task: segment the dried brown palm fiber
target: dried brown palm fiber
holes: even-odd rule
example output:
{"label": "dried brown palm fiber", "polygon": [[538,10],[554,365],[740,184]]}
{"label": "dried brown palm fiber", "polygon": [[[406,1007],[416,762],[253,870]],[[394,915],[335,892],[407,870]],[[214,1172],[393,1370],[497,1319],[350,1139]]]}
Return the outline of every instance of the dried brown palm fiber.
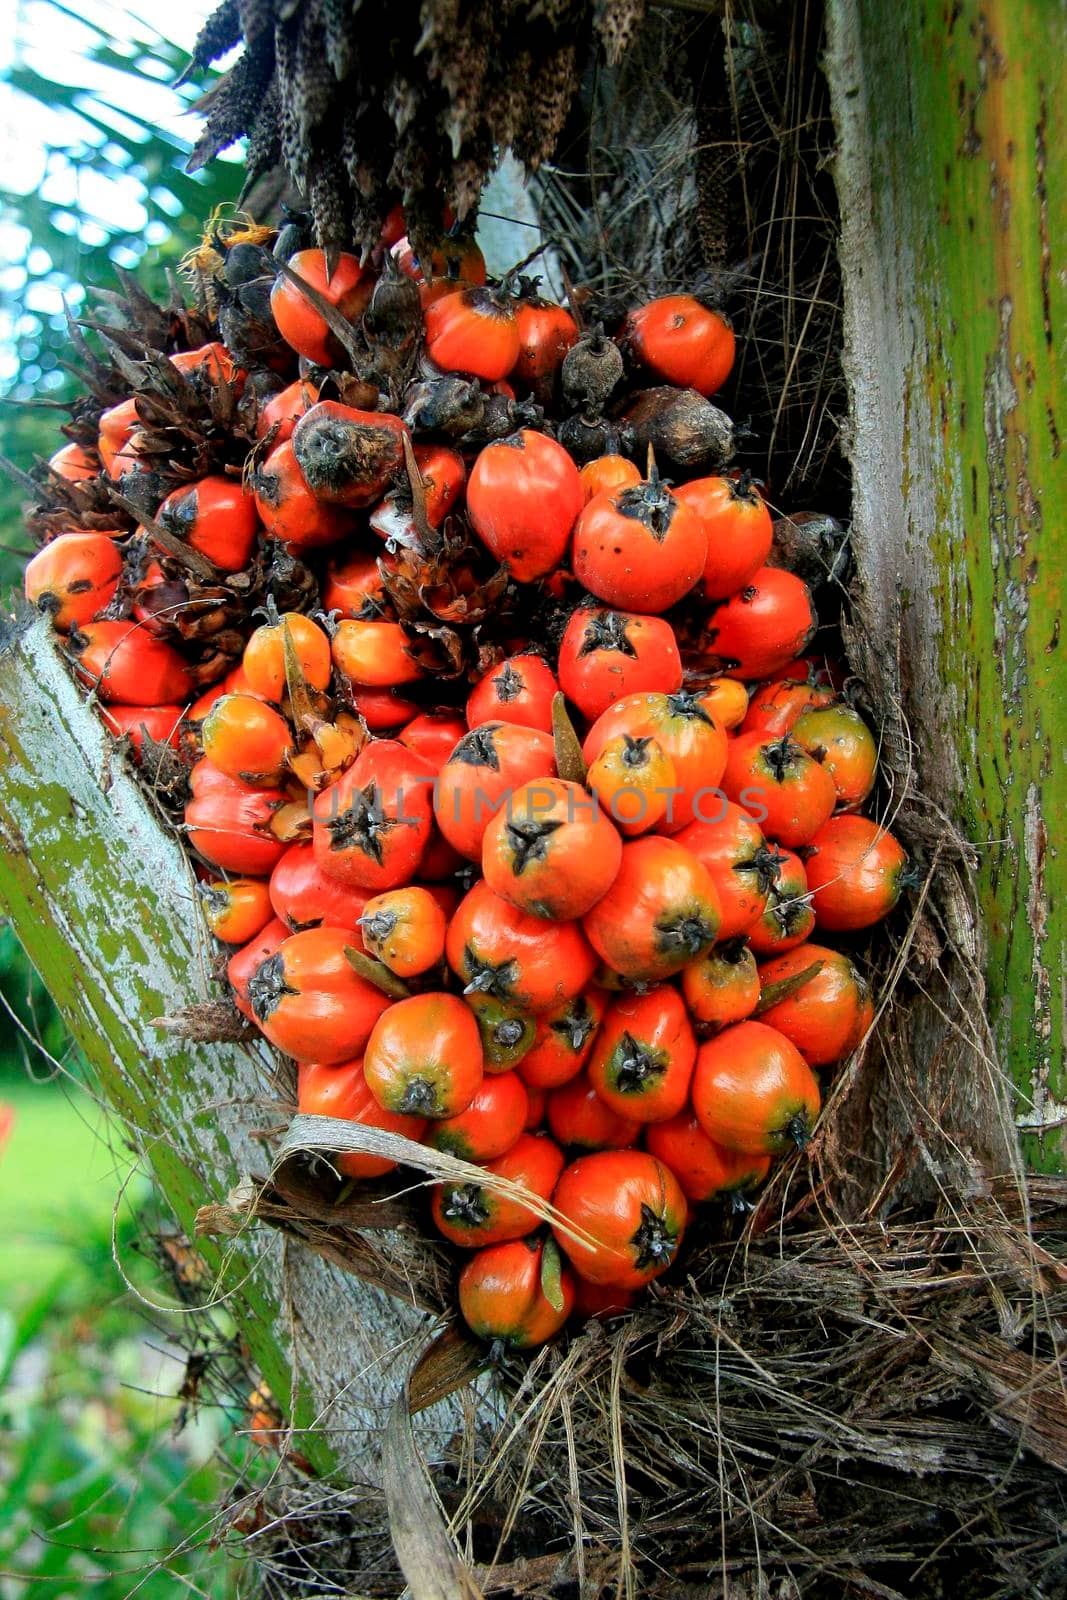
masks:
{"label": "dried brown palm fiber", "polygon": [[[680,1595],[876,1596],[925,1600],[948,1593],[984,1600],[1059,1594],[1067,1575],[1061,1532],[1067,1509],[1067,1398],[1062,1359],[1067,1303],[1067,1180],[984,1176],[980,1193],[948,1196],[934,1209],[842,1221],[826,1211],[826,1187],[801,1158],[790,1165],[789,1206],[762,1205],[730,1240],[719,1221],[695,1219],[684,1268],[623,1322],[589,1327],[482,1380],[461,1432],[427,1464],[458,1546],[475,1552],[481,1591],[532,1597],[607,1592],[675,1599]],[[413,1239],[407,1224],[420,1216],[419,1192],[398,1176],[384,1205],[289,1162],[203,1221],[223,1230],[263,1221],[294,1235],[344,1269],[434,1310],[450,1306],[448,1250]],[[336,1548],[311,1569],[367,1594],[398,1596],[403,1584],[381,1547],[387,1519],[379,1501],[353,1509],[353,1543],[339,1566]],[[437,1398],[471,1379],[476,1353],[452,1332],[415,1361],[411,1390]],[[300,1118],[281,1149],[365,1149],[405,1156],[401,1141],[373,1130]],[[412,1146],[410,1160],[428,1169],[436,1158]]]}
{"label": "dried brown palm fiber", "polygon": [[[298,0],[279,8],[264,0],[227,0],[205,25],[194,47],[190,70],[201,70],[231,46],[238,31],[246,50],[204,99],[207,125],[189,163],[194,170],[227,144],[248,136],[252,153],[251,176],[261,176],[268,157],[279,147],[291,177],[309,196],[319,243],[369,248],[393,204],[403,202],[413,238],[426,240],[440,230],[444,204],[461,220],[473,210],[499,150],[511,146],[532,171],[551,155],[579,87],[582,69],[598,48],[614,61],[628,46],[644,13],[644,0],[552,0],[551,5],[518,0],[460,6],[453,0],[403,0],[376,16],[373,42],[362,9],[336,0]],[[343,144],[343,170],[333,163]]]}

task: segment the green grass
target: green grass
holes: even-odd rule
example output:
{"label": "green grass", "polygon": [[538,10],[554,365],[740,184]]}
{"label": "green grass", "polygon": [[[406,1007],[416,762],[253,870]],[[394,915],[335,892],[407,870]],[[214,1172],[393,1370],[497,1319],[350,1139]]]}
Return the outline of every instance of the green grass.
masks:
{"label": "green grass", "polygon": [[113,1127],[80,1087],[22,1081],[9,1073],[0,1079],[0,1102],[14,1106],[15,1122],[0,1159],[0,1379],[0,1600],[93,1598],[99,1600],[167,1600],[183,1594],[226,1600],[248,1593],[255,1579],[236,1550],[211,1544],[214,1510],[230,1484],[270,1470],[252,1446],[232,1433],[245,1422],[245,1376],[222,1382],[217,1405],[208,1382],[202,1407],[179,1434],[177,1392],[191,1338],[224,1349],[232,1333],[224,1312],[194,1329],[175,1311],[175,1283],[157,1267],[149,1246],[159,1224],[148,1183],[137,1176],[126,1189],[117,1227],[120,1258],[155,1311],[148,1313],[126,1288],[111,1256],[112,1215],[116,1196],[129,1167]]}
{"label": "green grass", "polygon": [[[83,1089],[55,1082],[37,1084],[8,1077],[0,1082],[0,1103],[14,1107],[14,1126],[0,1153],[0,1235],[6,1246],[0,1253],[0,1303],[12,1308],[22,1304],[71,1261],[75,1243],[87,1235],[100,1236],[108,1231],[117,1194],[130,1166],[114,1128]],[[135,1177],[128,1192],[135,1201],[145,1192],[142,1180]]]}

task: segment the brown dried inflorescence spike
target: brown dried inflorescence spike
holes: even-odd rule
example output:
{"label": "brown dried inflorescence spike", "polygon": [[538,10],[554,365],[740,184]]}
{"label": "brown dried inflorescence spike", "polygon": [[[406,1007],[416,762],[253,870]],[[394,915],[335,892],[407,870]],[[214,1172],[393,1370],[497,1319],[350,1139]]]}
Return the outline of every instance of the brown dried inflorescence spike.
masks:
{"label": "brown dried inflorescence spike", "polygon": [[243,38],[245,50],[206,99],[207,124],[190,162],[193,170],[234,140],[247,136],[252,177],[280,152],[292,180],[307,194],[318,244],[372,249],[391,207],[402,202],[410,234],[418,243],[440,229],[443,204],[460,220],[474,211],[499,150],[510,147],[531,171],[551,157],[576,97],[584,68],[600,45],[614,63],[628,46],[644,13],[645,0],[555,0],[534,9],[481,0],[462,8],[452,0],[401,0],[375,17],[375,46],[368,48],[365,11],[342,0],[293,0],[283,8],[262,0],[224,0],[197,38],[191,67],[201,70]]}

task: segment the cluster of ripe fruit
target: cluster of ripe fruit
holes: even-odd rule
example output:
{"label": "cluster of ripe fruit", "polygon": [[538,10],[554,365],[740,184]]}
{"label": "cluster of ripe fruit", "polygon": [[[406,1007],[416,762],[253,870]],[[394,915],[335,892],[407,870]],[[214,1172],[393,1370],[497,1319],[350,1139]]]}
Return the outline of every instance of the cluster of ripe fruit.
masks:
{"label": "cluster of ripe fruit", "polygon": [[[223,474],[174,488],[145,520],[132,592],[120,530],[60,531],[28,565],[27,595],[50,611],[113,730],[172,743],[190,765],[184,821],[212,934],[233,948],[226,972],[238,1007],[298,1068],[298,1108],[407,1135],[486,1169],[487,1181],[439,1183],[430,1206],[435,1228],[469,1254],[459,1276],[460,1311],[476,1334],[522,1347],[548,1339],[569,1317],[620,1309],[676,1259],[690,1205],[740,1197],[809,1135],[821,1105],[817,1075],[853,1050],[873,1018],[867,985],[849,956],[810,937],[870,927],[899,897],[907,858],[895,838],[861,812],[876,779],[876,742],[824,660],[805,654],[817,626],[808,586],[772,558],[773,517],[755,484],[727,468],[729,420],[709,402],[732,368],[734,336],[721,316],[682,294],[633,310],[613,340],[523,287],[485,288],[471,250],[425,279],[402,240],[378,280],[351,257],[300,252],[272,279],[271,316],[301,376],[256,387],[244,352],[216,342],[170,358],[193,382],[243,395],[257,440],[249,478]],[[303,559],[323,547],[318,610],[273,611],[246,637],[240,661],[206,689],[150,599],[189,551],[218,575],[241,572],[270,538]],[[103,411],[96,452],[74,443],[52,459],[54,474],[126,483],[147,465],[137,396]],[[414,365],[399,386],[384,360],[342,383],[345,331],[377,331],[396,352],[415,306]],[[393,1164],[370,1154],[343,1154],[335,1164],[348,1179],[375,1179]],[[655,456],[704,465],[675,488],[658,474]],[[448,636],[447,672],[431,649]],[[543,406],[568,413],[549,428]]]}

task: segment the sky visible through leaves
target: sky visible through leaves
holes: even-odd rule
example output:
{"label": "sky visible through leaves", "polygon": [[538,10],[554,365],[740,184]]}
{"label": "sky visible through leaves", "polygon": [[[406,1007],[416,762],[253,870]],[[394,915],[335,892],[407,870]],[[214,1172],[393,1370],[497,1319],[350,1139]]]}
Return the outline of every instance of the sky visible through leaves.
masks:
{"label": "sky visible through leaves", "polygon": [[[64,380],[49,339],[40,350],[40,335],[61,330],[64,301],[75,313],[83,307],[83,281],[102,259],[135,268],[147,250],[161,250],[190,224],[196,192],[219,186],[214,174],[205,182],[187,178],[183,165],[201,120],[189,107],[201,89],[194,85],[173,86],[211,0],[140,0],[137,6],[116,5],[108,0],[78,0],[77,8],[50,0],[0,0],[0,392],[20,398],[60,391]],[[240,149],[230,151],[227,190],[235,190]]]}
{"label": "sky visible through leaves", "polygon": [[[0,449],[24,468],[56,447],[61,417],[47,403],[70,395],[72,381],[65,369],[65,305],[75,317],[87,314],[86,285],[114,287],[113,267],[136,268],[149,289],[162,291],[162,266],[175,264],[200,232],[204,220],[216,204],[234,198],[240,187],[242,150],[236,146],[195,178],[183,169],[202,122],[190,108],[206,84],[174,85],[211,0],[140,0],[132,6],[97,0],[0,0]],[[0,541],[10,550],[20,544],[17,501],[6,486],[0,490]]]}

